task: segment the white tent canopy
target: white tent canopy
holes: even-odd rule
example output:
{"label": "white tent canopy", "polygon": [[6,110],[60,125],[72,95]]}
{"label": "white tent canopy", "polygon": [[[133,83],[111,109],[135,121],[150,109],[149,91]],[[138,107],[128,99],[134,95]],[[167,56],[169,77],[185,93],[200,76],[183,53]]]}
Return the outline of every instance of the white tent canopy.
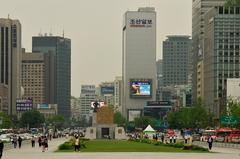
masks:
{"label": "white tent canopy", "polygon": [[143,132],[145,133],[150,132],[152,133],[156,131],[150,126],[152,125],[148,125]]}

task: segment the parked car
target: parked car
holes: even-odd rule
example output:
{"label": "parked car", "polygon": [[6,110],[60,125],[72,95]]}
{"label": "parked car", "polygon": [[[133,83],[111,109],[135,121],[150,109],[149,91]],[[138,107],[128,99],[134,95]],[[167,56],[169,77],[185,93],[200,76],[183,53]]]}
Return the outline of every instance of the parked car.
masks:
{"label": "parked car", "polygon": [[2,140],[4,142],[10,142],[11,140],[12,134],[11,133],[9,134],[4,134],[0,135],[0,140]]}

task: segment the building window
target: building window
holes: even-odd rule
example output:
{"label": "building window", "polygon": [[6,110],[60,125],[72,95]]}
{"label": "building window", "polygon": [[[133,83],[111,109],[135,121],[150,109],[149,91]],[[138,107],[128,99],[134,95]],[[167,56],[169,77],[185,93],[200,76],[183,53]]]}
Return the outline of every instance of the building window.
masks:
{"label": "building window", "polygon": [[239,14],[240,13],[239,9],[240,11],[240,7],[236,7],[236,12],[234,13]]}
{"label": "building window", "polygon": [[223,14],[223,7],[219,7],[219,14]]}
{"label": "building window", "polygon": [[234,7],[230,7],[230,14],[234,14]]}
{"label": "building window", "polygon": [[228,14],[229,11],[227,7],[225,7],[224,12],[224,14]]}

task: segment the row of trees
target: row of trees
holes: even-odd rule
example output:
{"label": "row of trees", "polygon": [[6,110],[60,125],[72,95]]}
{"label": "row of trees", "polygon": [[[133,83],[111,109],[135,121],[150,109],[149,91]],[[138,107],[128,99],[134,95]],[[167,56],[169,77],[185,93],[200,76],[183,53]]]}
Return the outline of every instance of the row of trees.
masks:
{"label": "row of trees", "polygon": [[39,111],[35,110],[30,110],[25,112],[24,112],[19,120],[15,119],[16,118],[11,119],[9,116],[2,112],[0,112],[0,122],[1,120],[0,127],[1,129],[5,128],[6,129],[15,127],[13,128],[36,128],[51,125],[58,129],[64,127],[64,126],[67,127],[69,126],[70,121],[65,119],[64,117],[60,115],[56,115],[50,118],[45,119],[43,115]]}
{"label": "row of trees", "polygon": [[212,114],[207,113],[205,109],[201,106],[199,105],[194,107],[188,108],[183,108],[175,112],[172,112],[168,114],[167,120],[171,128],[176,128],[180,129],[185,128],[205,128],[209,126],[214,126],[214,119]]}

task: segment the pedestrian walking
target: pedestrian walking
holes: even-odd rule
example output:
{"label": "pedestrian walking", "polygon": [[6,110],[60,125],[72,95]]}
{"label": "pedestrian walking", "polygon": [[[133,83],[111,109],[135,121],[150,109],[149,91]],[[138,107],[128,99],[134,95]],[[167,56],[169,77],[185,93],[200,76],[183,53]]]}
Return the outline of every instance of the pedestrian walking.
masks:
{"label": "pedestrian walking", "polygon": [[17,146],[17,142],[18,140],[16,135],[14,135],[13,138],[13,142],[12,142],[14,146],[15,149]]}
{"label": "pedestrian walking", "polygon": [[162,143],[164,143],[164,133],[163,135],[162,133],[161,138]]}
{"label": "pedestrian walking", "polygon": [[171,135],[170,137],[170,144],[172,144],[172,141],[173,137]]}
{"label": "pedestrian walking", "polygon": [[210,151],[212,149],[213,139],[210,135],[207,142],[208,142],[208,145]]}
{"label": "pedestrian walking", "polygon": [[31,141],[32,148],[35,147],[35,137],[33,135]]}
{"label": "pedestrian walking", "polygon": [[176,136],[174,134],[173,141],[174,145],[176,142]]}
{"label": "pedestrian walking", "polygon": [[38,142],[40,148],[42,145],[42,137],[41,135],[38,139]]}
{"label": "pedestrian walking", "polygon": [[4,147],[4,144],[2,140],[0,140],[0,159],[2,158],[3,151]]}
{"label": "pedestrian walking", "polygon": [[22,139],[19,135],[18,140],[18,144],[20,150],[22,143]]}
{"label": "pedestrian walking", "polygon": [[75,151],[79,151],[80,149],[80,141],[78,137],[79,136],[75,136]]}
{"label": "pedestrian walking", "polygon": [[44,151],[48,150],[48,141],[47,136],[43,136],[45,137],[42,137],[42,152],[46,152]]}

